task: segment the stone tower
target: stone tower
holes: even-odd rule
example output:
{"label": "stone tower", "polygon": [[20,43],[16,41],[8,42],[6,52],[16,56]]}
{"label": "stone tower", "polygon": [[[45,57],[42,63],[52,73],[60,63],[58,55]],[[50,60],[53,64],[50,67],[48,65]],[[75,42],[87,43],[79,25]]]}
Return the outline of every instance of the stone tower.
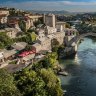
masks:
{"label": "stone tower", "polygon": [[55,15],[54,14],[50,14],[46,15],[44,13],[44,22],[47,26],[54,27],[55,29],[56,22]]}

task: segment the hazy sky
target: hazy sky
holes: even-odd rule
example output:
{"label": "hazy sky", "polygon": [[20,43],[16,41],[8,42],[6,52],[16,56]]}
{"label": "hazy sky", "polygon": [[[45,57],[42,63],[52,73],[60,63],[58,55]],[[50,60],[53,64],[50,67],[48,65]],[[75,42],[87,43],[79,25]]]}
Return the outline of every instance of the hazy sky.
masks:
{"label": "hazy sky", "polygon": [[96,11],[96,0],[0,0],[0,6],[5,7],[5,6],[9,7],[13,7],[26,10],[64,10],[74,12],[87,12],[85,11],[89,12],[93,12]]}

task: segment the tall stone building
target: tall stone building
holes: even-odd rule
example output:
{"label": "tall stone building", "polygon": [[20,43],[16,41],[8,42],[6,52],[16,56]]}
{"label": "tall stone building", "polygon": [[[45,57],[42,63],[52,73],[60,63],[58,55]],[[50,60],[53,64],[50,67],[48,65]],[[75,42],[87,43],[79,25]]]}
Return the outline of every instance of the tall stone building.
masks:
{"label": "tall stone building", "polygon": [[54,27],[55,29],[56,22],[55,15],[54,14],[50,14],[46,15],[44,13],[44,22],[47,26]]}
{"label": "tall stone building", "polygon": [[7,18],[9,14],[9,11],[5,10],[0,10],[0,22],[1,24],[6,23],[7,23]]}

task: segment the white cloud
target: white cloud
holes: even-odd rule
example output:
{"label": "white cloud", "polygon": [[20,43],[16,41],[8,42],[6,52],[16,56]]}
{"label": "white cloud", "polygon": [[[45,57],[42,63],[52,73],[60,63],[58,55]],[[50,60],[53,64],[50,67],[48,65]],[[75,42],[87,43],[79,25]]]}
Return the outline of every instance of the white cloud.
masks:
{"label": "white cloud", "polygon": [[50,1],[52,2],[46,1],[34,1],[20,2],[19,3],[13,2],[7,2],[3,4],[0,4],[0,5],[5,6],[12,7],[29,10],[29,9],[36,10],[61,10],[76,11],[96,11],[96,2],[75,2],[69,1],[65,0],[67,1]]}
{"label": "white cloud", "polygon": [[96,2],[78,2],[66,1],[60,1],[65,5],[96,5]]}

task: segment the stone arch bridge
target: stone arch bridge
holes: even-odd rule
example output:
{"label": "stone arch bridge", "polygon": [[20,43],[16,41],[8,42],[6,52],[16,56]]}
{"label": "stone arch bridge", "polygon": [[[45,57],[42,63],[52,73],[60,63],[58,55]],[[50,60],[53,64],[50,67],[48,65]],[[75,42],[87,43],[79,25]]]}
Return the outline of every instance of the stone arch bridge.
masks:
{"label": "stone arch bridge", "polygon": [[74,45],[78,44],[79,40],[87,36],[95,36],[96,38],[96,33],[95,33],[89,32],[91,33],[84,33],[80,35],[76,36],[69,41],[67,45],[68,46],[76,46]]}

